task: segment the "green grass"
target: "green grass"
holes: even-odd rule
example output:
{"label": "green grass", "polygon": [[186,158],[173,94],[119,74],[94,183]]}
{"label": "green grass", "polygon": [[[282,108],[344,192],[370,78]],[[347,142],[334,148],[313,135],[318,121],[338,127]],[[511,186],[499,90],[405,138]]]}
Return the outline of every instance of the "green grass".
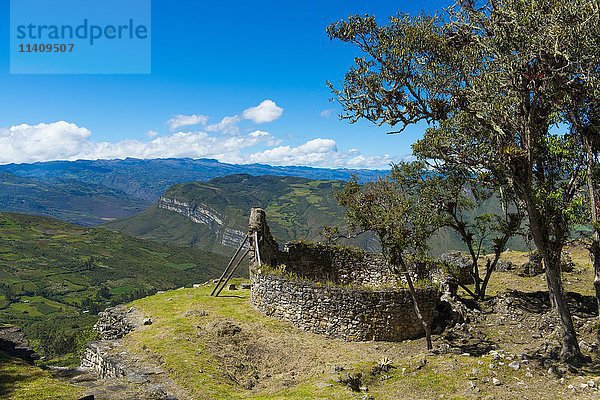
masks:
{"label": "green grass", "polygon": [[[304,399],[308,398],[359,399],[364,395],[352,392],[337,381],[339,374],[331,372],[334,365],[341,365],[350,373],[362,372],[370,393],[377,399],[394,399],[405,393],[421,393],[426,400],[444,395],[448,398],[462,398],[465,389],[464,376],[476,363],[475,358],[460,356],[460,368],[455,367],[454,356],[440,356],[435,367],[428,366],[420,371],[414,368],[415,360],[424,357],[424,344],[422,340],[401,343],[361,343],[343,342],[300,331],[289,324],[261,315],[249,305],[249,291],[225,292],[223,297],[215,298],[209,296],[211,285],[197,289],[175,290],[135,301],[131,304],[155,322],[150,326],[144,327],[128,335],[125,340],[130,351],[153,360],[160,358],[170,377],[194,398],[239,399]],[[261,374],[268,371],[270,376],[251,390],[245,389],[233,381],[223,360],[229,357],[245,363],[244,350],[253,354],[251,363],[262,365]],[[241,354],[228,352],[230,344],[211,334],[211,327],[221,321],[234,321],[247,336],[241,338],[237,344],[242,350]],[[382,381],[379,376],[371,376],[370,372],[384,354],[390,356],[397,367],[389,372],[389,379]],[[207,310],[208,316],[186,316],[185,310]],[[290,372],[294,372],[296,377],[290,380]]]}
{"label": "green grass", "polygon": [[[152,291],[169,289],[205,281],[220,274],[227,261],[224,257],[197,249],[183,249],[145,241],[100,228],[87,228],[66,223],[50,218],[0,212],[0,310],[0,320],[21,326],[34,342],[38,343],[39,335],[45,331],[41,328],[50,316],[55,326],[48,326],[47,331],[61,335],[61,330],[78,332],[89,328],[93,323],[84,311],[92,306],[98,311],[111,304],[125,302]],[[61,316],[80,319],[79,323],[69,320],[69,325],[61,320]],[[105,295],[99,297],[100,289],[108,291]]]}
{"label": "green grass", "polygon": [[36,367],[30,365],[20,360],[7,357],[4,353],[0,352],[0,398],[8,400],[71,400],[79,398],[83,395],[83,388],[75,386],[54,377],[48,372]]}

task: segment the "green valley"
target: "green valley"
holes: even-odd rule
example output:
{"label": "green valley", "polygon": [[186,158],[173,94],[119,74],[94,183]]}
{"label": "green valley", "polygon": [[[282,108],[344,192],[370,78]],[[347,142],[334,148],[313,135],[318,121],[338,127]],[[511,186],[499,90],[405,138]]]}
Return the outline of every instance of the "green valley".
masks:
{"label": "green valley", "polygon": [[219,274],[227,260],[221,256],[203,251],[196,248],[183,251],[179,248],[145,241],[100,228],[88,228],[70,224],[50,218],[0,212],[0,322],[21,326],[39,351],[46,356],[58,356],[71,353],[86,339],[90,328],[95,321],[95,314],[110,305],[125,302],[161,290],[170,289],[205,281]]}

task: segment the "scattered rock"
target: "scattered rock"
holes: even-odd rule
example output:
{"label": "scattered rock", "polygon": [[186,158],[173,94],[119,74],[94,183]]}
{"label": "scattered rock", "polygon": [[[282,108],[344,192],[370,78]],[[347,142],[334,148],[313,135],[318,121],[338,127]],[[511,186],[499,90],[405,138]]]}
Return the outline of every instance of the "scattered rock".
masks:
{"label": "scattered rock", "polygon": [[152,325],[153,323],[152,319],[150,318],[144,318],[143,323],[143,325]]}
{"label": "scattered rock", "polygon": [[228,286],[228,290],[234,291],[232,290],[238,290],[235,284],[229,284]]}
{"label": "scattered rock", "polygon": [[344,371],[345,368],[343,366],[335,365],[334,367],[333,365],[332,372],[334,373],[338,373]]}
{"label": "scattered rock", "polygon": [[510,363],[509,362],[508,367],[514,370],[515,371],[519,370],[521,368],[521,364],[519,362],[515,361],[514,361]]}
{"label": "scattered rock", "polygon": [[502,384],[500,380],[494,377],[493,379],[492,377],[492,384],[496,386],[500,386]]}
{"label": "scattered rock", "polygon": [[241,289],[246,290],[252,289],[251,288],[251,284],[249,283],[242,283],[241,285]]}

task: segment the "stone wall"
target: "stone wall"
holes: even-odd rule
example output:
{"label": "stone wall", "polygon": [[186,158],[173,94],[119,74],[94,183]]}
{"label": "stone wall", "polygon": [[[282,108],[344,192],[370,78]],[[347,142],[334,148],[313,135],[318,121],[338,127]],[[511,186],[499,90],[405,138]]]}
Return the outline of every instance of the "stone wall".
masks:
{"label": "stone wall", "polygon": [[[417,338],[424,334],[421,324],[417,318],[409,291],[404,289],[388,290],[371,290],[339,287],[264,273],[257,271],[252,276],[252,303],[261,312],[290,322],[302,329],[340,339],[354,341],[376,340],[381,341],[397,341]],[[439,303],[439,293],[435,288],[417,289],[417,297],[423,316],[430,325],[433,320]]]}
{"label": "stone wall", "polygon": [[[422,326],[416,315],[410,291],[404,289],[402,278],[392,272],[381,254],[366,253],[357,249],[316,243],[295,242],[287,243],[282,252],[270,232],[263,209],[252,208],[249,226],[250,244],[249,248],[250,274],[252,285],[251,300],[254,306],[263,313],[288,321],[305,330],[345,340],[359,341],[374,340],[397,341],[416,338],[424,334]],[[417,299],[422,314],[429,326],[435,317],[441,296],[437,288],[417,288]],[[259,243],[253,239],[256,231]]]}
{"label": "stone wall", "polygon": [[353,248],[315,243],[291,242],[286,244],[283,252],[279,256],[279,264],[284,264],[287,271],[308,280],[327,282],[344,285],[393,286],[399,284],[401,280],[398,275],[392,273],[384,258],[381,254],[369,253]]}
{"label": "stone wall", "polygon": [[117,378],[125,376],[126,372],[121,361],[112,355],[114,346],[108,341],[95,341],[87,344],[85,352],[81,360],[80,366],[86,370],[90,370],[97,374],[101,379],[110,378]]}
{"label": "stone wall", "polygon": [[118,356],[118,347],[122,338],[130,332],[134,330],[142,324],[142,319],[138,312],[133,308],[125,309],[124,305],[120,305],[115,307],[110,307],[106,309],[98,314],[98,320],[94,326],[94,330],[97,332],[99,340],[87,343],[86,348],[81,360],[81,367],[94,372],[101,378],[118,378],[126,375],[126,369]]}

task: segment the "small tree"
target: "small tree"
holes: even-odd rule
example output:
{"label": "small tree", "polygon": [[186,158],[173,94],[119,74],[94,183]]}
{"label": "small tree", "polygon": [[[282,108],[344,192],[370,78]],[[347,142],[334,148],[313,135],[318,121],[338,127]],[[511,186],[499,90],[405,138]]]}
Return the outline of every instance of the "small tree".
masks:
{"label": "small tree", "polygon": [[432,348],[430,327],[421,312],[412,279],[409,270],[407,259],[408,255],[416,257],[423,256],[427,249],[427,242],[437,227],[437,217],[430,204],[426,204],[419,195],[422,167],[421,163],[401,164],[394,166],[394,175],[360,186],[354,177],[336,196],[341,205],[346,208],[349,229],[375,232],[381,244],[383,254],[393,271],[404,276],[409,288],[416,314],[426,334],[427,349]]}
{"label": "small tree", "polygon": [[[485,177],[477,176],[446,163],[442,166],[438,165],[433,165],[435,173],[428,174],[428,178],[423,181],[424,187],[422,193],[430,198],[429,203],[436,205],[440,220],[440,226],[449,228],[457,233],[466,247],[471,259],[470,271],[466,271],[473,279],[473,291],[459,280],[458,284],[470,295],[477,300],[484,300],[488,283],[510,238],[519,233],[524,216],[509,188],[501,188],[497,190],[487,182]],[[480,275],[479,266],[484,251],[492,251],[494,257],[486,259],[484,277]],[[480,208],[491,207],[491,212],[485,212]]]}

